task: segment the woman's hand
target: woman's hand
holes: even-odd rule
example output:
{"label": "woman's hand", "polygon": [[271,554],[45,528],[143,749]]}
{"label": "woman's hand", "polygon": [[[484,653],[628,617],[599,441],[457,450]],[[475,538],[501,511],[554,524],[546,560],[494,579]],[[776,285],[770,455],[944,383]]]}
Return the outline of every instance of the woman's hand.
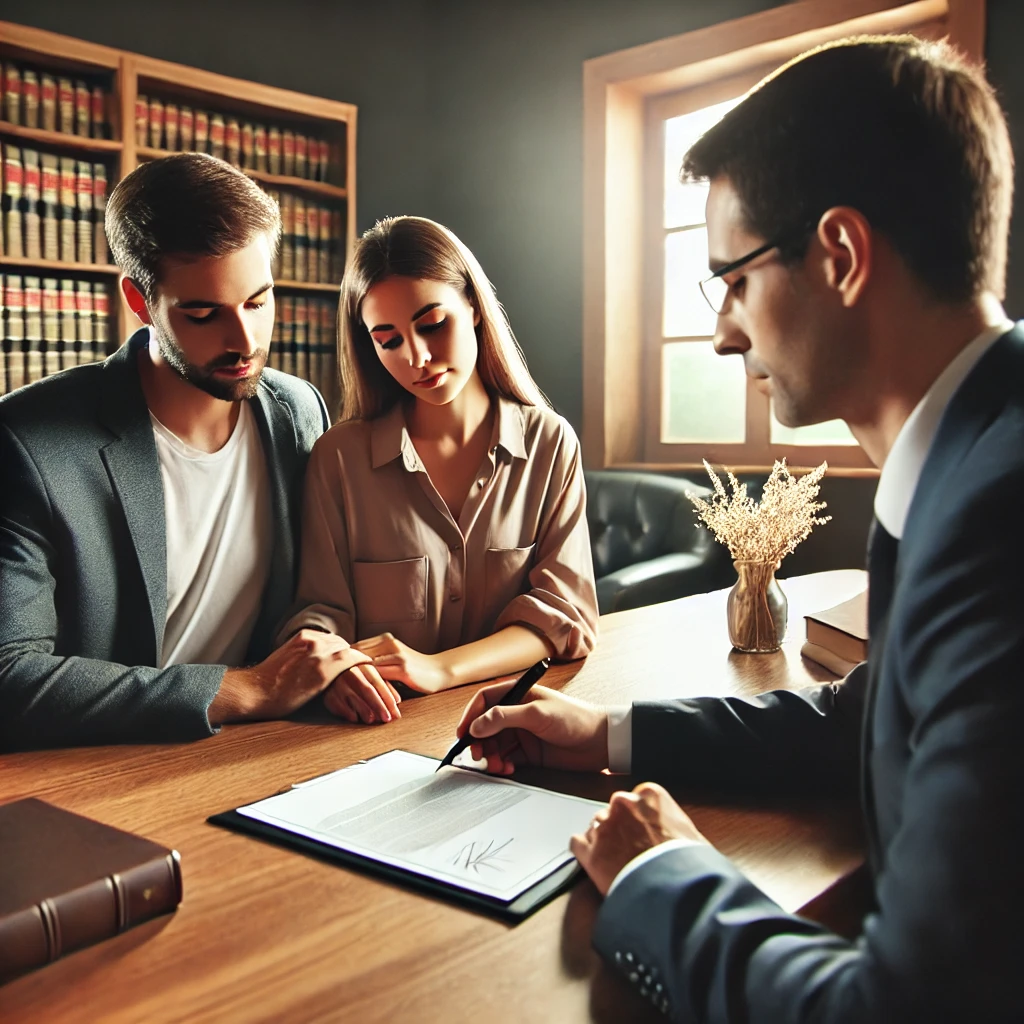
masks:
{"label": "woman's hand", "polygon": [[391,684],[384,680],[369,663],[356,666],[338,675],[324,693],[324,705],[329,712],[351,723],[362,722],[368,724],[385,723],[402,716],[398,706],[402,698]]}
{"label": "woman's hand", "polygon": [[453,685],[454,679],[443,655],[425,655],[413,649],[388,632],[378,636],[362,640],[353,645],[358,650],[372,658],[374,668],[384,680],[401,683],[421,693],[427,694],[437,692]]}

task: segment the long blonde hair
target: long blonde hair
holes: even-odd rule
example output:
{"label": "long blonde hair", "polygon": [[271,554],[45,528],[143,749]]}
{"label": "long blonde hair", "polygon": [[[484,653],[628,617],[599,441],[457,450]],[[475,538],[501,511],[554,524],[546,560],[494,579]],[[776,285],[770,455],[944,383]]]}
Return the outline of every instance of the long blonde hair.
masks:
{"label": "long blonde hair", "polygon": [[340,420],[364,420],[379,417],[407,394],[380,362],[361,314],[361,305],[370,288],[391,275],[442,282],[462,292],[479,311],[477,369],[488,392],[526,405],[549,406],[547,400],[531,376],[522,353],[491,284],[473,253],[446,227],[425,218],[406,216],[383,218],[361,236],[354,249],[341,286],[338,351],[342,398]]}

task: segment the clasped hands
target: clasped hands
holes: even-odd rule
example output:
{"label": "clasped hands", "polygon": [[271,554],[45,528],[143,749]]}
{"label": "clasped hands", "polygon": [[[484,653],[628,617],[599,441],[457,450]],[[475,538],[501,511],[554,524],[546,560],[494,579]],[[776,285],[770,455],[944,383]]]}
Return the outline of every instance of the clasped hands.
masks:
{"label": "clasped hands", "polygon": [[[485,760],[489,772],[509,776],[518,764],[582,771],[600,771],[608,766],[608,727],[606,710],[536,685],[523,704],[507,707],[496,704],[512,684],[504,683],[482,688],[466,708],[456,731],[461,738],[467,731],[478,741],[471,744],[470,752],[477,760]],[[585,833],[572,836],[569,847],[603,896],[621,870],[638,855],[669,840],[682,839],[704,843],[708,842],[663,786],[644,782],[631,791],[614,793],[607,807],[597,813]]]}
{"label": "clasped hands", "polygon": [[324,704],[330,712],[350,722],[361,722],[369,724],[383,724],[402,716],[399,708],[402,698],[396,683],[420,693],[432,693],[450,686],[451,672],[442,656],[421,654],[389,633],[384,634],[358,641],[351,645],[352,650],[365,656],[365,661],[341,673],[325,691]]}

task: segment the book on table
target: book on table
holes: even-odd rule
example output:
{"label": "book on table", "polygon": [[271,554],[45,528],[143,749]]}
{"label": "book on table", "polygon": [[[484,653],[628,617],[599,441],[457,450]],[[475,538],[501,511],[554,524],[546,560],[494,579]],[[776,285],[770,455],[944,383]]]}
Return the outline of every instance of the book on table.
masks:
{"label": "book on table", "polygon": [[807,641],[801,649],[802,655],[844,676],[858,664],[868,659],[867,589],[853,597],[830,608],[805,616]]}
{"label": "book on table", "polygon": [[397,749],[297,785],[283,792],[210,818],[210,822],[277,842],[510,921],[519,921],[566,888],[580,870],[568,848],[571,835],[584,832],[603,803],[555,792],[453,765],[435,772],[440,761]]}
{"label": "book on table", "polygon": [[0,806],[0,983],[154,917],[175,910],[182,897],[180,861],[177,851],[30,797]]}

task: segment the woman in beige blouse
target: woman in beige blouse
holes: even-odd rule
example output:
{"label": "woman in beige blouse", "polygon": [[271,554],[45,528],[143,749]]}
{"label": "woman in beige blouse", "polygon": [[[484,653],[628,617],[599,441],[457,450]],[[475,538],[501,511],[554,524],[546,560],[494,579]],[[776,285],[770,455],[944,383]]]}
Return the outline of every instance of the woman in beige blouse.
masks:
{"label": "woman in beige blouse", "polygon": [[579,444],[569,423],[552,411],[530,375],[490,283],[470,250],[446,228],[424,218],[400,217],[381,221],[358,241],[343,282],[340,316],[340,357],[343,392],[341,420],[315,444],[307,474],[297,611],[283,633],[314,626],[341,636],[374,659],[339,676],[325,696],[326,707],[346,720],[381,723],[400,715],[398,683],[424,694],[519,671],[546,656],[573,660],[586,655],[595,643],[598,617]]}

